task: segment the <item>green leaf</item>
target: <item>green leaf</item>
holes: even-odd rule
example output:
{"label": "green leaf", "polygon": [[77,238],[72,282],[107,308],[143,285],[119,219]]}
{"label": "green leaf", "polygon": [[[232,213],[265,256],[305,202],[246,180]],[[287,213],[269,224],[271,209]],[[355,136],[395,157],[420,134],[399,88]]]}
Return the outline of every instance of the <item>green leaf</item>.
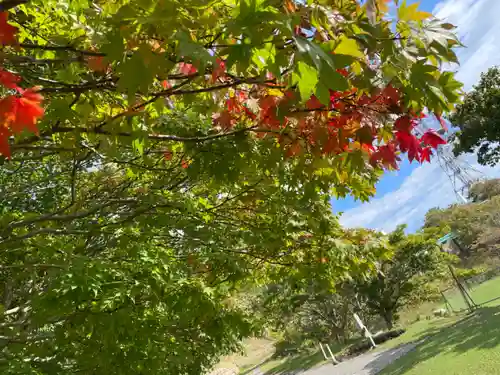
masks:
{"label": "green leaf", "polygon": [[339,39],[335,48],[334,53],[337,54],[351,56],[359,58],[364,58],[364,53],[360,49],[358,43],[353,39],[349,38],[344,35],[342,35]]}
{"label": "green leaf", "polygon": [[232,68],[234,65],[238,71],[243,72],[247,70],[250,64],[253,55],[252,52],[252,46],[248,44],[242,43],[240,44],[236,44],[227,48],[228,56],[226,61],[226,65],[228,69]]}
{"label": "green leaf", "polygon": [[321,70],[319,78],[320,82],[328,88],[337,91],[344,91],[348,89],[349,85],[347,79],[341,74],[335,70],[330,69],[330,67],[326,67]]}
{"label": "green leaf", "polygon": [[336,68],[341,69],[349,66],[355,62],[356,60],[353,56],[340,54],[336,53],[332,55],[332,59]]}
{"label": "green leaf", "polygon": [[303,61],[299,61],[297,64],[297,75],[296,82],[298,86],[301,98],[303,102],[307,101],[311,96],[318,82],[318,77],[316,69],[315,69]]}
{"label": "green leaf", "polygon": [[190,58],[193,64],[197,67],[199,71],[204,72],[206,67],[211,64],[215,63],[215,57],[211,55],[205,47],[195,42],[184,32],[178,32],[176,36],[177,36],[179,43],[179,54],[185,58]]}
{"label": "green leaf", "polygon": [[106,54],[106,58],[110,61],[120,61],[123,59],[125,50],[124,40],[119,31],[117,30],[112,30],[107,36],[107,43],[103,44],[102,49],[101,47],[102,52]]}
{"label": "green leaf", "polygon": [[318,71],[324,68],[328,67],[333,70],[335,70],[335,65],[331,56],[324,51],[320,46],[310,41],[303,37],[299,36],[295,36],[294,39],[300,53],[305,58],[308,63],[310,63],[316,67]]}
{"label": "green leaf", "polygon": [[321,82],[319,82],[316,87],[315,95],[318,99],[323,105],[328,106],[330,102],[330,93],[327,87]]}

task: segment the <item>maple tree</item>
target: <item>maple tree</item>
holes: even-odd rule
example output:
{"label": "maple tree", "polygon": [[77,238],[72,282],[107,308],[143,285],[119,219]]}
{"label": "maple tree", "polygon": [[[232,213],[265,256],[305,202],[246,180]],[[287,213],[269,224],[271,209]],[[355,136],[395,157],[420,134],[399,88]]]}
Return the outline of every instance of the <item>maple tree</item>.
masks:
{"label": "maple tree", "polygon": [[0,1],[1,72],[0,179],[1,208],[0,229],[2,308],[0,370],[6,374],[98,374],[119,373],[194,374],[209,368],[219,356],[233,350],[241,338],[252,331],[252,317],[231,303],[232,294],[243,284],[274,280],[291,283],[313,277],[329,285],[352,274],[372,272],[377,257],[366,240],[342,229],[331,211],[330,198],[348,195],[367,201],[384,169],[397,167],[404,153],[417,162],[430,161],[431,150],[443,142],[435,132],[416,137],[415,126],[424,114],[442,116],[458,101],[460,86],[451,73],[440,70],[442,62],[456,62],[453,48],[460,45],[451,27],[412,5],[399,4],[396,17],[392,20],[385,1],[324,0],[307,2],[246,0],[205,1],[147,0],[93,1]]}

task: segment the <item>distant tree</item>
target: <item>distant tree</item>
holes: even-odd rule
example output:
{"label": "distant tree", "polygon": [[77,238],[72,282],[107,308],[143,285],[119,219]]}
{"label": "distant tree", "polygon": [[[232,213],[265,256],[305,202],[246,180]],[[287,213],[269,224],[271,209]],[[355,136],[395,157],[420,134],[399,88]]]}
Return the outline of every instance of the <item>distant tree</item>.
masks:
{"label": "distant tree", "polygon": [[[440,233],[444,231],[452,231],[459,235],[459,241],[461,245],[467,248],[473,248],[477,245],[484,248],[491,240],[485,241],[485,246],[481,245],[482,239],[487,233],[496,233],[500,225],[500,197],[496,193],[500,187],[499,180],[491,180],[483,183],[479,183],[473,186],[471,190],[471,196],[474,202],[466,204],[454,205],[444,209],[434,208],[428,211],[425,217],[424,230],[428,232],[431,228]],[[491,235],[485,236],[491,238]]]}
{"label": "distant tree", "polygon": [[492,197],[500,195],[500,179],[491,179],[483,181],[478,182],[472,185],[469,191],[469,198],[474,202],[481,202],[492,198]]}
{"label": "distant tree", "polygon": [[500,146],[498,142],[500,141],[500,68],[494,67],[482,74],[478,85],[474,86],[473,90],[465,96],[463,103],[457,106],[455,113],[451,114],[450,121],[461,129],[457,136],[458,142],[454,149],[455,155],[472,152],[478,148],[478,160],[480,164],[493,166],[499,162],[500,158]]}
{"label": "distant tree", "polygon": [[358,291],[366,300],[367,307],[372,313],[380,315],[391,330],[398,317],[398,312],[408,300],[413,299],[413,295],[420,290],[422,278],[430,273],[439,269],[439,265],[443,263],[443,256],[435,244],[435,240],[426,238],[423,234],[404,235],[405,226],[400,226],[389,235],[389,242],[395,251],[392,258],[381,263],[377,274],[367,280],[359,282]]}
{"label": "distant tree", "polygon": [[446,210],[448,209],[437,208],[439,207],[435,207],[428,210],[426,214],[423,228],[430,228],[442,226],[446,221],[447,217],[446,214]]}

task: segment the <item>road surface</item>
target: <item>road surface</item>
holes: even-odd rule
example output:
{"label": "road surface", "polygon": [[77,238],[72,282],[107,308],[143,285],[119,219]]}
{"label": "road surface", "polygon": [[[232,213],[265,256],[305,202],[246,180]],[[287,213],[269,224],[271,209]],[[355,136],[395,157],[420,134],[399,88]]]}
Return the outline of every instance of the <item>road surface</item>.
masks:
{"label": "road surface", "polygon": [[[417,343],[411,343],[400,346],[396,348],[379,351],[368,352],[334,366],[330,364],[304,371],[300,370],[279,374],[282,375],[294,375],[298,374],[305,375],[374,375],[378,373],[384,368],[397,359],[407,353],[415,347]],[[258,368],[257,368],[248,374],[251,375],[265,375],[267,374]]]}

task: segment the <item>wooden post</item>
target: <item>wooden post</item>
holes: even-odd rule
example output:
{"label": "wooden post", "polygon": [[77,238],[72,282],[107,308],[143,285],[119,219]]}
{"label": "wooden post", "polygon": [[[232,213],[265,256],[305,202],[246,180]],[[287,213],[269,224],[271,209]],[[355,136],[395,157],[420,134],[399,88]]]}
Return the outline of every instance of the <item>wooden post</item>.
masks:
{"label": "wooden post", "polygon": [[477,306],[469,294],[460,282],[455,274],[451,265],[448,265],[449,267],[450,272],[459,290],[467,306],[468,310],[472,313]]}
{"label": "wooden post", "polygon": [[328,356],[327,356],[322,344],[321,343],[320,341],[319,345],[323,355],[326,361],[327,359],[328,361]]}
{"label": "wooden post", "polygon": [[452,314],[453,312],[453,308],[446,297],[442,291],[440,291],[440,292],[445,303],[445,306],[449,313]]}
{"label": "wooden post", "polygon": [[331,356],[332,361],[334,364],[338,364],[340,362],[338,361],[337,361],[330,348],[328,344],[325,344]]}
{"label": "wooden post", "polygon": [[373,348],[376,348],[376,345],[370,332],[361,320],[357,313],[353,313],[356,323],[361,331],[368,337],[371,343]]}

